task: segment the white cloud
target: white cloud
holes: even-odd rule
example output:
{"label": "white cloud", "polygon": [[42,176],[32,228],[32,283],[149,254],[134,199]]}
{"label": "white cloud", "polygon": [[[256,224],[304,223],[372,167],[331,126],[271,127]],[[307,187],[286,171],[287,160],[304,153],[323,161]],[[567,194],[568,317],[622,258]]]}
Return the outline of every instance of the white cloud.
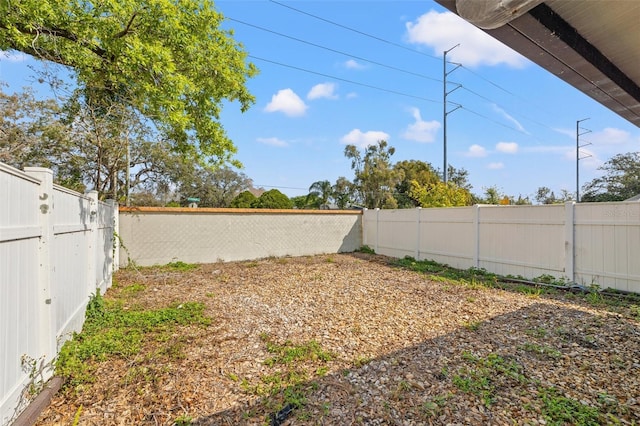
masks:
{"label": "white cloud", "polygon": [[278,147],[286,147],[290,145],[286,142],[276,137],[271,137],[269,138],[257,138],[256,141],[263,144]]}
{"label": "white cloud", "polygon": [[518,144],[514,142],[500,142],[496,144],[496,151],[504,153],[513,154],[517,153],[518,149]]}
{"label": "white cloud", "polygon": [[358,70],[366,68],[365,65],[361,64],[355,60],[354,59],[350,59],[346,61],[345,60],[344,66],[348,69],[353,69]]}
{"label": "white cloud", "polygon": [[497,112],[507,120],[514,124],[518,130],[524,133],[529,134],[526,130],[521,124],[521,123],[497,105],[493,104],[492,105],[493,109]]}
{"label": "white cloud", "polygon": [[15,62],[23,62],[27,60],[28,56],[23,53],[14,51],[0,51],[0,61]]}
{"label": "white cloud", "polygon": [[469,157],[485,157],[487,156],[487,152],[485,148],[479,145],[475,144],[474,144],[469,147],[469,148],[466,154],[465,155]]}
{"label": "white cloud", "polygon": [[280,90],[274,95],[273,95],[270,103],[265,108],[265,112],[275,112],[279,111],[289,116],[300,116],[304,115],[308,107],[300,97],[291,89],[289,88]]}
{"label": "white cloud", "polygon": [[343,144],[350,144],[355,145],[360,148],[365,148],[368,146],[376,144],[378,141],[382,140],[389,141],[389,134],[381,131],[371,131],[363,132],[359,129],[354,129],[340,139]]}
{"label": "white cloud", "polygon": [[487,168],[493,170],[497,170],[502,169],[505,167],[503,163],[501,162],[493,162],[488,164]]}
{"label": "white cloud", "polygon": [[321,98],[332,99],[338,99],[338,96],[334,93],[336,88],[336,83],[321,83],[313,86],[307,95],[307,99],[312,100]]}
{"label": "white cloud", "polygon": [[575,140],[575,134],[576,136],[575,129],[571,130],[563,128],[554,128],[553,130],[559,133],[567,136]]}
{"label": "white cloud", "polygon": [[441,125],[438,121],[434,120],[430,121],[426,121],[422,120],[419,108],[412,108],[411,112],[415,120],[415,122],[409,125],[406,130],[402,135],[405,139],[425,143],[433,142],[435,140],[435,136]]}
{"label": "white cloud", "polygon": [[501,64],[505,64],[513,68],[523,68],[528,62],[525,58],[513,50],[507,47],[478,28],[470,24],[451,12],[439,13],[433,10],[422,15],[414,22],[406,22],[408,42],[425,45],[431,47],[437,55],[459,44],[461,45],[451,51],[447,56],[451,61],[457,62],[469,67],[475,67],[483,65],[493,66]]}
{"label": "white cloud", "polygon": [[358,94],[355,92],[351,92],[346,95],[347,100],[348,99],[353,99],[358,97]]}
{"label": "white cloud", "polygon": [[627,131],[615,128],[604,128],[602,131],[584,134],[581,138],[594,144],[611,145],[617,145],[629,143],[638,142],[638,138],[634,141],[630,133]]}

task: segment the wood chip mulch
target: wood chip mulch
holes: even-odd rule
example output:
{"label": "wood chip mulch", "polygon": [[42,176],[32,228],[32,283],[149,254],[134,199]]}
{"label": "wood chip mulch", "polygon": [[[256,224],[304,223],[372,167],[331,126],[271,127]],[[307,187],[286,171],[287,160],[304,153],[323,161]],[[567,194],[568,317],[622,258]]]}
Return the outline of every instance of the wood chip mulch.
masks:
{"label": "wood chip mulch", "polygon": [[[391,266],[392,258],[362,254],[338,254],[293,258],[273,258],[247,262],[205,264],[189,272],[175,272],[160,268],[126,269],[116,273],[117,285],[107,292],[106,298],[124,298],[124,289],[134,284],[144,287],[123,302],[135,309],[161,307],[180,302],[202,302],[212,322],[209,326],[181,326],[167,342],[149,341],[138,355],[127,358],[113,357],[99,363],[96,383],[59,392],[37,423],[41,425],[63,424],[98,425],[160,425],[183,424],[216,425],[440,425],[623,424],[640,424],[640,311],[636,305],[615,307],[582,299],[569,293],[534,295],[430,279],[425,275]],[[299,347],[314,341],[331,356],[327,361],[311,356],[289,362],[275,363],[269,344]],[[565,417],[554,409],[577,413],[596,409],[597,417]]]}

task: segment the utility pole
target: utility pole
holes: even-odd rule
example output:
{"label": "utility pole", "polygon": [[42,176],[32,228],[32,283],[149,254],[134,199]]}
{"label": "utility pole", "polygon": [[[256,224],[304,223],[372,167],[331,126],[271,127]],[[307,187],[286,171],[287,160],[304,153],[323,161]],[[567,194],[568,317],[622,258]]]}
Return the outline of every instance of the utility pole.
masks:
{"label": "utility pole", "polygon": [[[584,121],[591,119],[589,117],[584,119],[576,121],[576,202],[580,202],[579,183],[579,170],[580,152],[580,148],[586,146],[591,145],[591,143],[586,143],[580,146],[580,136],[584,135],[591,132],[591,130],[580,127],[580,123]],[[588,155],[582,158],[587,158],[592,155]]]}
{"label": "utility pole", "polygon": [[447,175],[448,164],[447,159],[447,116],[463,106],[455,103],[456,107],[450,111],[447,110],[448,103],[447,96],[454,91],[461,87],[461,85],[456,83],[456,87],[449,91],[447,91],[447,76],[462,65],[458,63],[452,63],[455,67],[451,70],[447,72],[447,62],[446,57],[449,52],[459,46],[459,44],[443,52],[443,155],[444,159],[443,170],[443,180],[446,185],[448,180]]}

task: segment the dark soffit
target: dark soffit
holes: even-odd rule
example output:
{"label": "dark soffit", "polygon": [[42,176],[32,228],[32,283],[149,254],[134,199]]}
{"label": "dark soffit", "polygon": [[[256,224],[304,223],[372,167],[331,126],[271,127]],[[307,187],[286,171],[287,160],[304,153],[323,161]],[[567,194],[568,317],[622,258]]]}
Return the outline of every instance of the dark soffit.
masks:
{"label": "dark soffit", "polygon": [[[638,34],[630,34],[631,43],[626,46],[627,52],[622,59],[614,60],[612,52],[617,42],[613,37],[605,38],[605,42],[601,41],[598,48],[589,42],[591,29],[581,33],[568,22],[584,2],[572,0],[556,0],[538,5],[527,13],[496,29],[482,30],[602,104],[640,128],[640,80],[637,73],[632,77],[620,68],[637,71],[640,67],[640,23],[630,25]],[[599,32],[606,34],[606,27],[614,28],[622,23],[615,20],[604,20],[598,24]],[[625,14],[624,8],[617,16],[630,21],[639,19],[636,7],[631,14]],[[436,0],[440,4],[456,14],[455,0]],[[614,2],[608,1],[600,3],[610,8],[629,6],[629,1]],[[565,17],[553,10],[552,5],[561,5],[556,9],[564,11]]]}

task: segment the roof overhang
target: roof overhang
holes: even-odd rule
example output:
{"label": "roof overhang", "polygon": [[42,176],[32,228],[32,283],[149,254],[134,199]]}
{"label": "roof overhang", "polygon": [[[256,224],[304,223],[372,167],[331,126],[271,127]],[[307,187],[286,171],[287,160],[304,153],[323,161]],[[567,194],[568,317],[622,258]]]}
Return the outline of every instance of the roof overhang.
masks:
{"label": "roof overhang", "polygon": [[440,4],[482,29],[490,35],[578,89],[640,128],[640,0],[592,0],[588,1],[566,0],[452,0],[435,0]]}

